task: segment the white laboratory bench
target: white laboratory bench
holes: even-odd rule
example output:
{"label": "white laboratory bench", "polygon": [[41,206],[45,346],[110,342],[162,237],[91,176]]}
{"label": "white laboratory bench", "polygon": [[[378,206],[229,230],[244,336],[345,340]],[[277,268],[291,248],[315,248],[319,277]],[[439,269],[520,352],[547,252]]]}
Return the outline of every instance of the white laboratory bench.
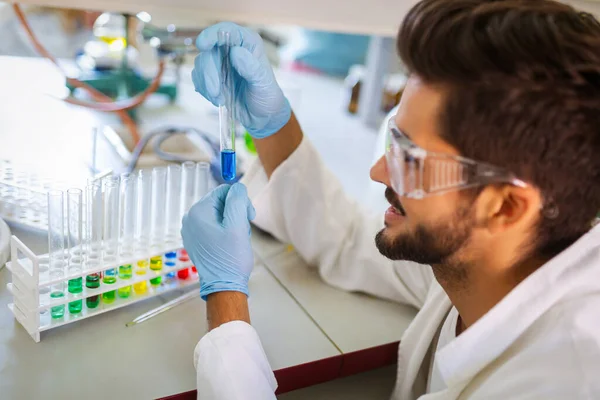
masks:
{"label": "white laboratory bench", "polygon": [[[137,326],[126,328],[124,323],[177,295],[173,294],[158,297],[43,333],[41,343],[36,343],[14,319],[6,306],[11,296],[5,287],[11,274],[3,268],[0,272],[0,391],[2,399],[41,398],[67,398],[73,393],[85,393],[86,399],[115,398],[142,399],[166,397],[180,399],[195,398],[195,372],[192,364],[193,348],[207,330],[204,303],[198,298]],[[415,313],[410,308],[358,294],[347,293],[328,286],[289,247],[257,231],[252,234],[257,263],[250,284],[250,304],[252,321],[259,334],[279,383],[279,394],[396,363],[398,341]],[[44,60],[0,57],[0,93],[3,99],[0,111],[0,157],[41,165],[51,174],[62,177],[84,170],[89,162],[91,128],[107,118],[67,105],[47,95],[59,93],[64,82],[53,66]],[[326,163],[339,178],[350,195],[359,199],[367,182],[376,133],[342,111],[342,82],[324,77],[289,75],[285,77],[299,94],[294,107],[306,134],[323,155]],[[189,124],[205,129],[215,126],[215,116],[210,106],[194,92],[191,82],[183,79],[177,104],[167,105],[160,101],[152,101],[139,111],[143,130],[170,123]],[[45,237],[18,230],[13,232],[38,253],[45,252]],[[332,386],[325,384],[311,387],[309,398],[336,398],[316,395],[330,392]],[[375,370],[358,378],[379,382]],[[291,391],[281,398],[303,398]],[[390,369],[384,369],[386,377],[391,378]],[[339,386],[344,380],[332,383]]]}

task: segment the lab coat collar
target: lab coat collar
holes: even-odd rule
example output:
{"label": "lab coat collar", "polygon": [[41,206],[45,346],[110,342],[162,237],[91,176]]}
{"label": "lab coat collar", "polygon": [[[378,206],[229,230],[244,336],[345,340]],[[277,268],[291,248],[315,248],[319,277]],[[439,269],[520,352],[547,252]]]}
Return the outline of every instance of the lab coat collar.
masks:
{"label": "lab coat collar", "polygon": [[600,228],[599,224],[571,246],[538,269],[516,287],[486,314],[454,340],[436,354],[436,359],[445,382],[450,387],[472,379],[479,371],[500,355],[513,343],[544,313],[560,300],[572,295],[579,295],[592,292],[600,292]]}

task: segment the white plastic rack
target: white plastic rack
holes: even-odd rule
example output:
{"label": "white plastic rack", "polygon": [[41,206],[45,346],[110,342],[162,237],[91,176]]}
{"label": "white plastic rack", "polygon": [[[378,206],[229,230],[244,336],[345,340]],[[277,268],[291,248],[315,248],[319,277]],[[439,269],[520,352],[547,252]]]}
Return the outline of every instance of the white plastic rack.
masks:
{"label": "white plastic rack", "polygon": [[[51,280],[48,274],[48,255],[36,255],[14,235],[11,240],[11,262],[7,263],[7,267],[12,273],[13,282],[6,285],[13,297],[13,302],[7,305],[17,320],[37,343],[41,332],[91,317],[126,306],[130,304],[175,290],[184,288],[197,284],[198,276],[186,255],[180,256],[181,243],[166,244],[161,248],[150,249],[147,254],[126,258],[121,258],[112,263],[107,263],[98,268],[84,270],[78,273],[67,274],[60,278]],[[159,255],[163,257],[162,270],[147,269],[144,275],[133,274],[130,279],[117,279],[116,283],[106,284],[100,280],[100,286],[94,289],[85,287],[85,276],[130,264],[134,265],[139,260],[146,260]],[[86,298],[104,295],[102,294],[147,281],[145,293],[138,294],[132,289],[128,297],[122,298],[116,295],[111,303],[103,301],[95,308],[86,308]],[[77,294],[67,293],[62,297],[54,299],[50,298],[50,286],[62,282],[66,282],[80,277],[84,278],[83,292]],[[83,300],[82,312],[70,313],[68,309],[68,303]],[[54,319],[51,315],[51,308],[65,305],[64,317]],[[169,260],[176,264],[167,267],[165,253],[177,252],[177,257]],[[177,271],[189,269],[189,275],[184,279],[177,277]],[[158,277],[162,277],[160,285],[153,285],[148,281]]]}

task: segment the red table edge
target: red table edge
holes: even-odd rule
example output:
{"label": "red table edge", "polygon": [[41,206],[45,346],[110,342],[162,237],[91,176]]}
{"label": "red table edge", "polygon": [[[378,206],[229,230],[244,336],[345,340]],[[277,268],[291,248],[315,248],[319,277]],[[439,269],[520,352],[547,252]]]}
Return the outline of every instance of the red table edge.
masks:
{"label": "red table edge", "polygon": [[[394,364],[397,360],[399,342],[394,342],[318,360],[311,362],[274,371],[278,384],[276,394],[280,394],[326,382]],[[197,390],[185,392],[161,398],[158,400],[193,400],[197,398]]]}

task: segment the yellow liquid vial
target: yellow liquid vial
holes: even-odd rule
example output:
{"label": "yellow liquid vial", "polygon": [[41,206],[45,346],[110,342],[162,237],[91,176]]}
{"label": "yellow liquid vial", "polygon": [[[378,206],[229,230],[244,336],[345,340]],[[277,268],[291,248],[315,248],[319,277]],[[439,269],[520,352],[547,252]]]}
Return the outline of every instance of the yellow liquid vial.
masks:
{"label": "yellow liquid vial", "polygon": [[139,295],[144,294],[147,292],[147,281],[143,281],[133,285],[134,292]]}
{"label": "yellow liquid vial", "polygon": [[[134,292],[139,295],[144,294],[146,293],[148,288],[147,281],[143,281],[137,283],[133,285]],[[148,266],[148,261],[146,260],[140,260],[136,263],[138,268],[135,270],[135,274],[138,275],[144,275],[146,274],[146,270]]]}

